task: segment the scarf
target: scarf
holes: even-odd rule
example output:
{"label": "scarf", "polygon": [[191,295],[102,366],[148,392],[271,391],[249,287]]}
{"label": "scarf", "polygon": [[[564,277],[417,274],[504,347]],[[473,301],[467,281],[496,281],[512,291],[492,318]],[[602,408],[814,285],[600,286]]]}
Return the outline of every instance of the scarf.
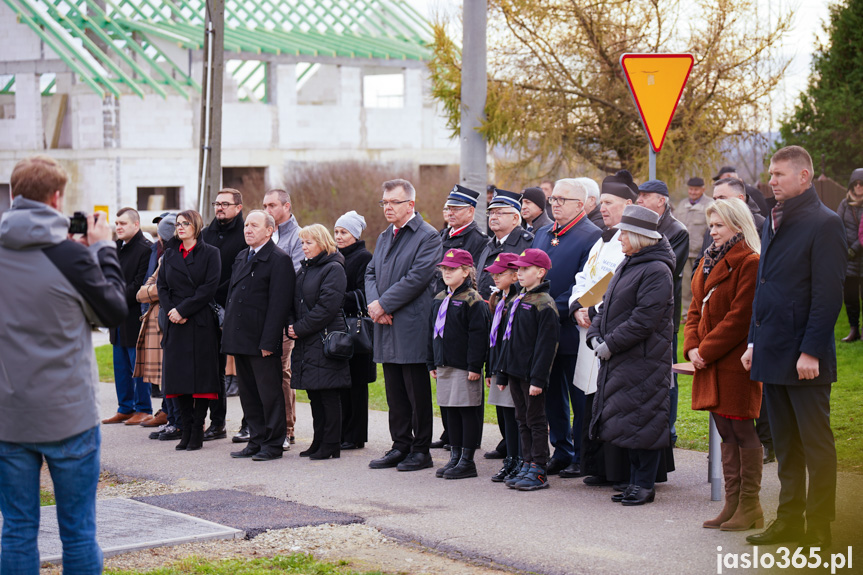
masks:
{"label": "scarf", "polygon": [[520,302],[526,294],[528,292],[521,292],[513,301],[511,306],[511,310],[509,315],[507,324],[504,335],[504,340],[508,340],[511,339],[513,322],[516,311]]}
{"label": "scarf", "polygon": [[498,335],[498,332],[506,302],[506,298],[504,293],[500,291],[501,299],[497,304],[495,310],[491,327],[490,336],[490,347],[495,347]]}
{"label": "scarf", "polygon": [[716,246],[714,242],[709,246],[705,252],[703,260],[703,273],[706,278],[718,262],[722,260],[731,248],[736,244],[743,239],[743,233],[739,233],[720,246]]}
{"label": "scarf", "polygon": [[433,333],[433,337],[443,337],[444,330],[446,319],[446,315],[449,303],[453,294],[453,291],[448,291],[447,295],[442,302],[436,317]]}
{"label": "scarf", "polygon": [[846,198],[849,206],[856,208],[860,208],[863,207],[863,198],[858,200],[850,189],[847,193]]}

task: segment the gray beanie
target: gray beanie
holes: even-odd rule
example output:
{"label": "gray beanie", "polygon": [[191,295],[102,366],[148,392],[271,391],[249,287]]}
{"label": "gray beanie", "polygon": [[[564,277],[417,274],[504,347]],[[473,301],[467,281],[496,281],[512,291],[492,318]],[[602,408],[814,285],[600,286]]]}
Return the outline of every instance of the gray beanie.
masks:
{"label": "gray beanie", "polygon": [[358,239],[360,238],[362,232],[366,227],[366,223],[364,217],[353,210],[351,210],[340,217],[336,222],[334,227],[340,227],[345,229],[353,236]]}
{"label": "gray beanie", "polygon": [[173,213],[169,213],[160,220],[157,226],[157,231],[159,238],[161,238],[163,242],[167,242],[174,236],[176,224],[176,219],[177,215]]}

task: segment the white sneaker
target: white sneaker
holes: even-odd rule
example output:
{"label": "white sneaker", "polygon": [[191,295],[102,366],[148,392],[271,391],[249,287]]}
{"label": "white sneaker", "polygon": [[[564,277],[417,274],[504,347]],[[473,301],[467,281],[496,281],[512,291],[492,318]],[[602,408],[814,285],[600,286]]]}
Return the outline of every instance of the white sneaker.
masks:
{"label": "white sneaker", "polygon": [[288,438],[286,437],[282,447],[283,451],[288,451],[290,448],[290,443]]}

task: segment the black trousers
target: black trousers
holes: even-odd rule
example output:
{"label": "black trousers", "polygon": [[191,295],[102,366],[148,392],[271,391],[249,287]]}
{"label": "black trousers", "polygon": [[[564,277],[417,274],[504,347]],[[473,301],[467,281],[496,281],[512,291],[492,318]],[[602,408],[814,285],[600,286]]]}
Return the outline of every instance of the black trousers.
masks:
{"label": "black trousers", "polygon": [[[471,407],[479,425],[479,432],[476,441],[476,445],[472,448],[480,449],[481,445],[485,411],[485,394],[483,391],[483,397],[480,405]],[[452,445],[451,437],[448,426],[449,418],[448,411],[451,407],[439,406],[442,421],[444,429],[439,439],[445,443]],[[503,445],[503,440],[499,445]],[[503,430],[500,431],[503,435]]]}
{"label": "black trousers", "polygon": [[606,477],[606,472],[605,451],[603,448],[603,443],[598,440],[589,438],[589,432],[592,409],[594,401],[595,393],[585,395],[585,403],[582,421],[581,440],[581,470],[585,475]]}
{"label": "black trousers", "polygon": [[284,398],[281,385],[281,357],[276,355],[266,357],[246,355],[235,355],[238,382],[239,396],[250,435],[249,446],[270,453],[281,453],[286,434],[286,419],[284,407]]}
{"label": "black trousers", "polygon": [[498,421],[504,438],[502,442],[498,445],[497,450],[509,457],[516,457],[521,454],[518,425],[515,414],[515,408],[496,406]]}
{"label": "black trousers", "polygon": [[655,482],[661,458],[661,450],[633,449],[629,449],[630,465],[630,483],[646,489],[654,489]]}
{"label": "black trousers", "polygon": [[341,441],[350,443],[359,444],[368,442],[368,383],[352,383],[351,387],[340,390],[341,410],[342,415],[341,422]]}
{"label": "black trousers", "polygon": [[763,393],[759,416],[755,421],[756,432],[763,446],[769,450],[773,450],[773,442],[769,418],[767,410],[767,398]]}
{"label": "black trousers", "polygon": [[860,327],[861,305],[861,292],[863,292],[863,277],[851,276],[846,276],[844,286],[844,301],[846,308],[846,313],[851,327]]}
{"label": "black trousers", "polygon": [[583,391],[573,385],[577,354],[558,354],[554,359],[547,388],[541,395],[547,396],[544,400],[551,444],[554,449],[553,457],[560,460],[564,465],[580,461],[581,434],[585,395]]}
{"label": "black trousers", "polygon": [[[500,406],[496,406],[496,413],[499,431],[500,431],[501,439],[495,448],[495,450],[507,456],[510,456],[514,454],[509,453],[507,446],[506,431],[506,422],[505,420],[506,416],[503,412],[504,409],[508,409],[512,412],[512,416],[514,419],[514,408],[504,408]],[[492,381],[492,385],[495,385],[493,377]],[[516,436],[517,438],[517,431]]]}
{"label": "black trousers", "polygon": [[[833,434],[830,425],[830,399],[831,385],[796,385],[764,384],[763,388],[767,401],[768,412],[772,429],[780,483],[779,505],[776,518],[802,525],[804,513],[809,524],[828,523],[835,518],[835,498],[837,479],[837,459]],[[809,479],[808,492],[806,483],[807,471]]]}
{"label": "black trousers", "polygon": [[[328,389],[326,390],[308,390],[307,393],[309,398],[313,421],[313,441],[319,442],[324,445],[339,445],[341,436],[341,389]],[[281,410],[284,417],[284,402]]]}
{"label": "black trousers", "polygon": [[530,382],[510,377],[509,384],[515,407],[515,415],[518,425],[523,461],[530,463],[534,463],[545,468],[549,458],[549,442],[548,423],[546,417],[546,390],[534,397],[529,394]]}
{"label": "black trousers", "polygon": [[471,448],[477,444],[480,426],[477,420],[475,406],[469,407],[448,407],[446,412],[448,419],[448,427],[451,445],[458,447]]}
{"label": "black trousers", "polygon": [[385,379],[385,389],[389,412],[389,426],[394,448],[405,453],[411,452],[428,453],[432,435],[433,416],[430,377],[426,364],[402,364],[384,363],[382,367]]}
{"label": "black trousers", "polygon": [[[227,405],[226,384],[226,376],[225,376],[227,360],[227,355],[219,353],[219,391],[218,398],[214,400],[210,400],[209,408],[210,414],[211,425],[218,427],[224,427],[226,422]],[[221,341],[221,330],[218,330],[219,336],[219,346]]]}

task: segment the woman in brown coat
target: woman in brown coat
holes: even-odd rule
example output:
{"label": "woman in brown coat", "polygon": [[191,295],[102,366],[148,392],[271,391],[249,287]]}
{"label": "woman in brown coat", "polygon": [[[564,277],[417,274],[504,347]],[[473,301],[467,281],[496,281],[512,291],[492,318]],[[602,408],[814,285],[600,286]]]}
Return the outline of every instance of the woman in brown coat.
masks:
{"label": "woman in brown coat", "polygon": [[685,330],[684,353],[695,367],[692,389],[692,409],[711,411],[722,441],[721,448],[726,496],[725,505],[719,516],[704,523],[703,527],[733,531],[741,531],[763,526],[763,514],[759,499],[762,468],[762,448],[754,426],[754,419],[758,417],[761,403],[761,383],[751,381],[740,360],[746,349],[759,261],[760,243],[750,212],[742,200],[734,199],[717,201],[706,209],[712,241],[692,278],[693,299],[687,315]]}

